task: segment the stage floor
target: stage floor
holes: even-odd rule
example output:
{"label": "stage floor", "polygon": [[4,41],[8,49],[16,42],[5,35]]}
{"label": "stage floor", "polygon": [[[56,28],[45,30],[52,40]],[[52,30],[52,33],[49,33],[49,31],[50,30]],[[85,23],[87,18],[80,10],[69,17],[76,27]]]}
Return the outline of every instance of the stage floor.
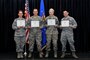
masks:
{"label": "stage floor", "polygon": [[90,60],[90,53],[77,53],[77,54],[79,58],[78,59],[74,59],[71,55],[70,53],[66,53],[66,57],[63,59],[60,58],[61,54],[62,53],[58,52],[58,58],[53,58],[53,52],[50,52],[50,56],[47,58],[43,57],[45,58],[39,58],[39,57],[38,53],[34,53],[32,57],[32,58],[17,59],[16,57],[16,53],[9,52],[7,53],[0,53],[0,60],[43,60],[41,59],[46,60]]}

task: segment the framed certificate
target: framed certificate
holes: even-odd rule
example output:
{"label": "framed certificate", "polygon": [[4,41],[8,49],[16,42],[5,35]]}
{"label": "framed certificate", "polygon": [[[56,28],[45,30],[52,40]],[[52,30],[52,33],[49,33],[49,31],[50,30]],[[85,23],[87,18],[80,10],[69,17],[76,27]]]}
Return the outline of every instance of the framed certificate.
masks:
{"label": "framed certificate", "polygon": [[40,25],[39,21],[31,21],[31,27],[39,27]]}
{"label": "framed certificate", "polygon": [[64,27],[69,27],[69,21],[61,21],[61,26]]}
{"label": "framed certificate", "polygon": [[17,26],[24,26],[25,28],[25,20],[17,20]]}
{"label": "framed certificate", "polygon": [[56,23],[55,19],[48,19],[47,21],[47,25],[51,26],[56,25]]}

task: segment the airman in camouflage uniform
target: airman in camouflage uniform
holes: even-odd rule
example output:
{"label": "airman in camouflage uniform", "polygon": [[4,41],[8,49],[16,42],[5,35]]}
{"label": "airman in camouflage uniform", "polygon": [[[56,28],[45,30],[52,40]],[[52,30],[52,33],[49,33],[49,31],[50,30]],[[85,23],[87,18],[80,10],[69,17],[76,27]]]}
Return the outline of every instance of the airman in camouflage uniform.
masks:
{"label": "airman in camouflage uniform", "polygon": [[66,45],[67,41],[69,42],[70,46],[70,50],[72,51],[72,55],[74,58],[78,58],[75,53],[74,40],[73,33],[73,29],[77,27],[77,24],[74,18],[69,16],[68,14],[70,13],[66,11],[63,12],[64,18],[61,19],[61,21],[66,21],[64,20],[69,21],[69,27],[64,27],[60,26],[62,30],[61,35],[61,39],[62,49],[62,53],[61,58],[64,58],[66,49]]}
{"label": "airman in camouflage uniform", "polygon": [[23,16],[23,12],[20,10],[18,14],[19,16],[19,18],[16,18],[13,23],[12,26],[13,30],[15,30],[14,39],[16,43],[16,46],[17,58],[23,58],[23,50],[25,42],[25,33],[26,27],[22,26],[17,26],[17,20],[26,20],[21,16]]}
{"label": "airman in camouflage uniform", "polygon": [[[51,8],[49,11],[49,15],[50,16],[46,17],[46,21],[47,31],[46,30],[47,40],[46,49],[46,53],[45,57],[48,57],[49,55],[50,48],[51,44],[51,40],[52,40],[54,53],[54,57],[57,58],[57,44],[58,36],[58,32],[57,27],[59,23],[58,19],[55,15],[54,17],[54,9]],[[47,24],[47,20],[50,19],[55,19],[56,25],[54,26],[48,26]]]}
{"label": "airman in camouflage uniform", "polygon": [[[42,26],[41,22],[42,24],[41,20],[42,21],[41,17],[38,16],[37,13],[38,15],[38,10],[36,9],[34,9],[33,12],[34,15],[31,17],[30,18],[27,23],[27,26],[30,27],[30,31],[29,42],[29,56],[28,57],[30,58],[32,54],[34,46],[35,40],[36,42],[39,53],[40,58],[44,56],[42,56],[41,43],[41,39],[42,41],[41,36],[41,27],[42,29],[41,25]],[[31,21],[39,21],[40,25],[40,27],[31,27]]]}

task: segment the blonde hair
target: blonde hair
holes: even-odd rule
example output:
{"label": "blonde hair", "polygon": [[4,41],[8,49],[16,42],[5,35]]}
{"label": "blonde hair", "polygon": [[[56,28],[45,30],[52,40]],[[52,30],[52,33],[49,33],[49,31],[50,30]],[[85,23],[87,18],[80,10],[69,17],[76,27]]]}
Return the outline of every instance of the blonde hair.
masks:
{"label": "blonde hair", "polygon": [[52,11],[54,12],[54,10],[55,9],[51,8],[50,7],[49,12]]}

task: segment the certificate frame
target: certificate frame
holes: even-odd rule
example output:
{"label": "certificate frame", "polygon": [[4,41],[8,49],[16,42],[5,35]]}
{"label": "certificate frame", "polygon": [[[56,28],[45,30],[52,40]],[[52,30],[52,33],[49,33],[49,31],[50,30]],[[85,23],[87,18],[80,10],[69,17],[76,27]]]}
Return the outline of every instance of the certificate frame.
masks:
{"label": "certificate frame", "polygon": [[40,27],[40,21],[31,21],[31,27]]}
{"label": "certificate frame", "polygon": [[21,26],[25,27],[25,20],[17,20],[17,25],[18,27]]}
{"label": "certificate frame", "polygon": [[50,26],[55,26],[56,24],[56,23],[55,19],[48,19],[47,21],[47,25]]}
{"label": "certificate frame", "polygon": [[64,20],[66,21],[61,21],[61,26],[64,27],[69,27],[69,20]]}

